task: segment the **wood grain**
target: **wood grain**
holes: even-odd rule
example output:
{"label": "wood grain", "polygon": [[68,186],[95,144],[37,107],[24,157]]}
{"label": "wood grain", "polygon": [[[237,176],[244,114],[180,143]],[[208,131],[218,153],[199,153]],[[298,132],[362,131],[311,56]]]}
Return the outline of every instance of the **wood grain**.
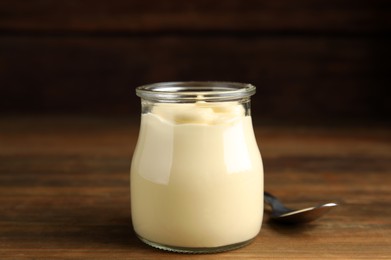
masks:
{"label": "wood grain", "polygon": [[[152,249],[139,242],[132,231],[129,203],[129,169],[132,152],[137,139],[138,122],[123,118],[71,117],[2,117],[0,123],[0,259],[189,259],[189,255],[173,254]],[[335,200],[340,206],[318,221],[302,227],[279,227],[267,221],[267,210],[261,233],[252,244],[242,249],[219,254],[190,256],[195,259],[364,259],[388,259],[391,254],[391,196],[389,192],[391,181],[391,129],[387,127],[361,125],[325,127],[262,125],[255,128],[257,138],[263,156],[265,169],[265,186],[267,190],[276,194],[290,206],[298,208]]]}
{"label": "wood grain", "polygon": [[391,57],[389,33],[391,29],[391,6],[387,0],[364,1],[342,0],[300,0],[296,1],[236,0],[213,1],[203,0],[171,0],[160,2],[149,0],[77,0],[64,1],[34,0],[2,0],[0,4],[0,114],[23,114],[34,113],[57,114],[125,114],[138,117],[139,101],[134,94],[134,86],[161,81],[197,80],[209,80],[251,82],[259,88],[259,95],[254,99],[253,106],[258,110],[262,119],[269,118],[295,121],[301,119],[324,122],[336,120],[390,121],[387,112],[391,109],[386,94],[391,81],[387,66]]}
{"label": "wood grain", "polygon": [[0,2],[0,29],[7,30],[66,31],[125,32],[188,31],[267,31],[271,32],[280,31],[325,32],[364,33],[383,32],[390,29],[391,24],[388,18],[390,11],[389,2],[385,0],[367,1],[339,0],[320,1],[302,0],[297,1],[281,0],[276,1],[254,0],[241,1],[237,0],[220,1],[194,0],[187,1],[175,0],[160,2],[149,0],[140,1],[134,0],[101,0],[97,1],[89,0],[76,1],[76,0],[57,2],[46,0],[42,1],[4,0]]}
{"label": "wood grain", "polygon": [[261,117],[286,119],[291,118],[323,119],[332,118],[365,118],[369,119],[386,118],[391,107],[386,94],[390,75],[385,64],[388,58],[390,40],[379,41],[365,38],[358,39],[318,37],[312,38],[271,36],[267,37],[257,36],[237,37],[233,36],[207,37],[188,36],[181,37],[175,36],[137,37],[40,37],[14,36],[2,37],[0,41],[0,77],[2,92],[0,96],[0,110],[4,113],[63,113],[128,114],[132,116],[138,116],[140,100],[135,96],[134,88],[142,84],[164,81],[197,80],[213,80],[250,82],[258,87],[258,93],[253,100],[253,105]]}

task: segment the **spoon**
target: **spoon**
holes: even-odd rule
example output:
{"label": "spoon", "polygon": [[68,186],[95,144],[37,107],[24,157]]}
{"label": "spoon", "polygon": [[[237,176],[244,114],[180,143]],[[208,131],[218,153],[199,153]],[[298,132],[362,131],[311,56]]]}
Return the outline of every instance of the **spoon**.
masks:
{"label": "spoon", "polygon": [[334,203],[329,203],[323,204],[313,207],[306,208],[298,210],[294,210],[287,208],[274,196],[268,192],[264,192],[264,201],[272,207],[271,219],[277,222],[288,224],[301,224],[309,222],[314,220],[320,217],[327,212],[338,204]]}

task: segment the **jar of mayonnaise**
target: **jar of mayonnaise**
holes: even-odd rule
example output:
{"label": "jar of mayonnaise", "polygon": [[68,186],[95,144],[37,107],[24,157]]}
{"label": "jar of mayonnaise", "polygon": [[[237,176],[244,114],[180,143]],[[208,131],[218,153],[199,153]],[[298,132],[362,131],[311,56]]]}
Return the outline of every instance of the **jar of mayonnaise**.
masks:
{"label": "jar of mayonnaise", "polygon": [[225,82],[170,82],[141,86],[136,89],[137,95],[141,98],[142,110],[140,131],[131,166],[131,204],[132,220],[135,232],[142,241],[154,247],[176,252],[189,253],[204,253],[225,251],[241,247],[251,242],[260,231],[263,214],[263,167],[261,157],[254,134],[250,112],[250,98],[255,92],[255,87],[249,84]]}

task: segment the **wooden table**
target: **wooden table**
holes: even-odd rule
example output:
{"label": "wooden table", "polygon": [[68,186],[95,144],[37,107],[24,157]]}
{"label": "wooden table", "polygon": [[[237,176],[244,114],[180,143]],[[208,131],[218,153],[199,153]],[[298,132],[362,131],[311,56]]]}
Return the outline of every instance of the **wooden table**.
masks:
{"label": "wooden table", "polygon": [[221,259],[391,259],[391,128],[382,126],[332,126],[326,127],[259,125],[255,129],[264,160],[266,189],[278,196],[290,206],[299,208],[329,201],[336,201],[341,205],[318,221],[299,227],[281,227],[268,222],[266,211],[262,230],[252,245],[225,253],[206,255],[185,255],[169,253],[153,249],[140,242],[133,233],[130,219],[129,182],[129,166],[138,131],[138,122],[122,118],[107,119],[88,117],[4,117],[0,119],[0,259]]}

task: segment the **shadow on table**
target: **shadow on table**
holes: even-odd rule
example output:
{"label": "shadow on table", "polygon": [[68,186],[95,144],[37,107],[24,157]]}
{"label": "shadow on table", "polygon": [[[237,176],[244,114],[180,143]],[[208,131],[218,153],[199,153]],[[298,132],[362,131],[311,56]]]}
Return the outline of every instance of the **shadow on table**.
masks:
{"label": "shadow on table", "polygon": [[286,236],[301,234],[311,231],[318,226],[316,223],[316,221],[303,224],[291,224],[279,223],[275,221],[274,221],[268,216],[271,214],[271,210],[265,209],[264,216],[265,214],[264,220],[264,224],[262,225],[266,225],[269,227],[274,231],[283,235],[288,235]]}

